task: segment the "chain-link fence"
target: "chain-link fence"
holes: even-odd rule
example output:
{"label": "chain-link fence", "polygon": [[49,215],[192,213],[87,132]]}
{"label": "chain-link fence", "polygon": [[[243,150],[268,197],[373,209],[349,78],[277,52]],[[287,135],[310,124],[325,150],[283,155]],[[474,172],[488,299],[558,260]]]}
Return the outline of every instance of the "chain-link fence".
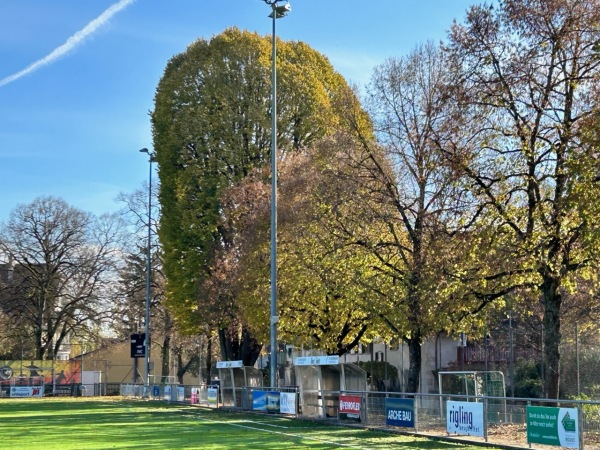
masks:
{"label": "chain-link fence", "polygon": [[[517,448],[547,449],[549,445],[595,450],[600,450],[600,401],[580,400],[500,397],[457,394],[412,394],[392,392],[360,391],[320,391],[313,397],[303,398],[298,387],[268,388],[244,387],[240,394],[241,406],[228,402],[223,403],[218,386],[161,386],[150,386],[149,398],[173,402],[185,402],[207,406],[270,413],[274,412],[294,417],[307,418],[397,432],[397,431],[432,437],[507,446]],[[142,385],[121,385],[121,395],[143,398],[144,394]],[[400,403],[410,421],[409,425],[399,425],[393,419],[400,417],[397,410],[392,410],[390,406]],[[564,445],[557,439],[562,429],[572,443]],[[555,444],[551,440],[552,436],[546,437],[547,430],[556,431],[557,435]],[[270,408],[271,401],[278,402],[280,398],[282,403],[274,409]],[[347,410],[349,403],[352,410]]]}
{"label": "chain-link fence", "polygon": [[[506,382],[506,395],[511,397],[528,398],[536,398],[543,397],[543,381],[546,375],[544,371],[544,333],[542,324],[532,320],[525,324],[510,320],[498,322],[497,326],[484,338],[459,349],[458,362],[448,370],[499,371],[504,374]],[[559,397],[569,399],[600,399],[600,371],[597,367],[597,362],[600,358],[600,336],[592,329],[567,322],[561,330],[559,381]]]}
{"label": "chain-link fence", "polygon": [[[600,449],[600,402],[575,400],[554,400],[462,395],[406,394],[387,392],[359,391],[355,392],[321,391],[315,397],[315,402],[307,406],[299,393],[297,393],[297,407],[293,415],[313,419],[334,420],[341,424],[350,422],[364,427],[414,433],[421,435],[524,448],[543,449],[549,445],[559,445],[559,431],[566,430],[566,438],[572,442],[563,446],[573,448]],[[390,414],[390,404],[395,400],[403,401],[404,407],[411,422],[408,426],[397,426],[389,419],[398,417],[397,412]],[[243,409],[260,411],[251,398],[255,388],[246,388],[244,395]],[[349,398],[353,399],[353,414],[348,414],[341,405]],[[556,444],[552,444],[552,436],[543,436],[553,426],[557,433]],[[283,389],[264,388],[279,392],[284,395]],[[543,431],[539,433],[540,426]]]}

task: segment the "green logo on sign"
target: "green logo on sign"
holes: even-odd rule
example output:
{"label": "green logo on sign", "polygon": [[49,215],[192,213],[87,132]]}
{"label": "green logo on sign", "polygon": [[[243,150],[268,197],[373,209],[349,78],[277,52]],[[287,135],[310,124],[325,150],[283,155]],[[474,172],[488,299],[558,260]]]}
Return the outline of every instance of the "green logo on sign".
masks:
{"label": "green logo on sign", "polygon": [[563,418],[561,422],[565,431],[574,432],[576,431],[576,423],[574,419],[571,419],[569,413],[567,412]]}

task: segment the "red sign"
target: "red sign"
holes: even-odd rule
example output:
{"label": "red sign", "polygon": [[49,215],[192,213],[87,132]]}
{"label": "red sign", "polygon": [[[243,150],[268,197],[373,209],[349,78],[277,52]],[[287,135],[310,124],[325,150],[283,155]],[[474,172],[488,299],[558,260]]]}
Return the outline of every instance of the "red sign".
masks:
{"label": "red sign", "polygon": [[357,396],[352,396],[340,395],[339,400],[339,414],[345,414],[360,415],[361,397]]}

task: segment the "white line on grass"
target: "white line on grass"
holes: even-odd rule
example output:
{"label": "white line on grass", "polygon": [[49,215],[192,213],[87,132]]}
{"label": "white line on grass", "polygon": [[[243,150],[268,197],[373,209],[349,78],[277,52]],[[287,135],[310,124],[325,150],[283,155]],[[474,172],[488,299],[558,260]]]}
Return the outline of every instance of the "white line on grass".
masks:
{"label": "white line on grass", "polygon": [[264,422],[253,421],[249,420],[245,420],[241,422],[248,423],[252,423],[258,425],[268,426],[272,427],[277,428],[289,429],[291,427],[285,426],[277,425]]}
{"label": "white line on grass", "polygon": [[198,419],[220,425],[223,424],[248,429],[269,433],[283,435],[285,436],[303,439],[307,439],[326,444],[330,444],[342,447],[346,447],[363,450],[363,447],[362,447],[351,444],[346,444],[333,441],[325,440],[308,436],[292,433],[270,430],[262,428],[243,425],[236,423],[217,421],[198,416]]}

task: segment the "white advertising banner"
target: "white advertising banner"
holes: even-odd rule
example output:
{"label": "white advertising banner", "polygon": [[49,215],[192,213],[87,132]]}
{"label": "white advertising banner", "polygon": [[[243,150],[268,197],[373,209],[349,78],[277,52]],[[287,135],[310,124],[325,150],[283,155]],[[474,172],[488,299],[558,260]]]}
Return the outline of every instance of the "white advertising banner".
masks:
{"label": "white advertising banner", "polygon": [[43,397],[43,386],[32,387],[12,386],[10,388],[10,397]]}
{"label": "white advertising banner", "polygon": [[331,355],[327,356],[318,356],[302,357],[298,357],[294,358],[294,365],[300,366],[305,365],[334,365],[339,364],[339,356],[335,355]]}
{"label": "white advertising banner", "polygon": [[447,432],[464,435],[477,436],[484,436],[484,424],[483,403],[473,402],[467,402],[447,401]]}
{"label": "white advertising banner", "polygon": [[243,366],[243,362],[242,360],[238,360],[236,361],[220,361],[216,363],[216,367],[219,368],[242,368]]}
{"label": "white advertising banner", "polygon": [[215,404],[217,404],[218,396],[218,388],[209,387],[207,390],[207,399],[208,403]]}
{"label": "white advertising banner", "polygon": [[280,392],[280,414],[291,414],[295,415],[297,413],[296,408],[296,392]]}

